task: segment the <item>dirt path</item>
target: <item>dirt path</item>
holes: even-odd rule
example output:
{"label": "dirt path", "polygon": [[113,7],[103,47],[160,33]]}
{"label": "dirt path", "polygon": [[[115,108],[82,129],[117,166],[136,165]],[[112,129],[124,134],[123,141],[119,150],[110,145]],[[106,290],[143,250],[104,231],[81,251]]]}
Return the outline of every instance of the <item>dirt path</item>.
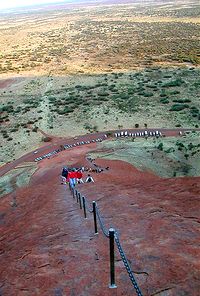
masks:
{"label": "dirt path", "polygon": [[51,126],[53,121],[52,122],[53,118],[49,107],[49,103],[48,96],[44,94],[46,93],[46,92],[51,90],[52,86],[52,82],[51,77],[48,77],[48,78],[47,82],[46,87],[43,92],[42,101],[40,107],[40,108],[43,112],[41,113],[42,117],[41,124],[40,122],[41,129],[46,129],[46,127]]}
{"label": "dirt path", "polygon": [[[35,158],[53,151],[53,150],[58,149],[59,149],[61,145],[68,144],[73,144],[77,142],[90,140],[102,137],[109,132],[101,132],[99,133],[89,134],[82,136],[80,136],[76,137],[76,141],[74,138],[60,138],[52,137],[53,139],[51,143],[52,144],[47,144],[41,148],[37,149],[38,151],[37,155],[32,152],[29,153],[10,163],[8,163],[0,167],[0,177],[18,165],[24,162],[29,162],[34,161]],[[179,136],[179,132],[182,131],[182,132],[187,131],[193,131],[191,130],[199,131],[200,129],[188,129],[184,128],[178,129],[152,129],[151,127],[151,130],[157,130],[159,131],[166,136]],[[147,130],[145,129],[130,129],[132,130],[127,130],[129,132],[137,132]],[[120,130],[114,130],[112,131],[108,131],[113,134]],[[126,131],[124,129],[121,131]]]}

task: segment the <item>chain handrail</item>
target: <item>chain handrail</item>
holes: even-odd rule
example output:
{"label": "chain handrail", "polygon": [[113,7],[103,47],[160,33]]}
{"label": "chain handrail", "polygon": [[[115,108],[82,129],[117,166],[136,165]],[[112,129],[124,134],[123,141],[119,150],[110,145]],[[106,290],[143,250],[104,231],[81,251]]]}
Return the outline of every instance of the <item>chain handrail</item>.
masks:
{"label": "chain handrail", "polygon": [[98,207],[96,207],[96,211],[100,226],[103,233],[106,237],[109,237],[109,232],[106,228],[104,224],[100,215],[100,213]]}
{"label": "chain handrail", "polygon": [[[130,279],[132,284],[134,287],[137,294],[137,296],[143,296],[143,295],[137,283],[132,270],[128,261],[125,254],[120,242],[118,234],[116,230],[114,234],[114,239],[118,249],[120,255],[125,267]],[[102,220],[99,209],[98,210],[97,204],[96,206],[95,204],[96,213],[101,229],[104,235],[109,238],[109,232],[106,228]],[[85,196],[85,206],[90,213],[94,213],[93,208],[91,209],[86,198]],[[72,188],[69,183],[69,188],[71,191],[73,195],[74,193],[74,192],[73,188]],[[96,202],[92,202],[94,203],[96,204]],[[115,284],[114,287],[116,287]],[[111,287],[113,287],[112,285]]]}
{"label": "chain handrail", "polygon": [[90,207],[88,202],[85,196],[85,201],[86,209],[91,213],[93,213],[93,209],[91,208]]}
{"label": "chain handrail", "polygon": [[143,295],[135,279],[133,272],[127,259],[123,249],[120,242],[119,237],[116,231],[115,233],[115,241],[119,252],[123,262],[128,274],[131,281],[133,285],[138,296],[143,296]]}

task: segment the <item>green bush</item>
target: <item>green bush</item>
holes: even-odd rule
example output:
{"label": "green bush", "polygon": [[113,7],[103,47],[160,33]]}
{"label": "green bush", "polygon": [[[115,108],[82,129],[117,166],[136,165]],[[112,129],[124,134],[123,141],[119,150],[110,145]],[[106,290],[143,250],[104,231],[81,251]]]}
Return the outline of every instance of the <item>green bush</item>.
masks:
{"label": "green bush", "polygon": [[190,111],[193,117],[197,117],[199,115],[199,111],[198,108],[197,108],[194,106],[193,105],[190,109]]}
{"label": "green bush", "polygon": [[147,92],[142,95],[145,97],[152,97],[153,95],[154,94],[149,92],[148,94]]}
{"label": "green bush", "polygon": [[13,128],[9,131],[11,132],[15,132],[18,131],[18,128]]}
{"label": "green bush", "polygon": [[173,105],[172,105],[169,111],[179,111],[183,110],[190,107],[188,106],[190,105],[184,104],[175,104]]}
{"label": "green bush", "polygon": [[37,132],[38,128],[36,125],[32,130],[33,132]]}
{"label": "green bush", "polygon": [[180,86],[185,82],[180,78],[175,79],[177,80],[172,80],[168,82],[167,81],[164,85],[163,83],[163,87],[175,87]]}
{"label": "green bush", "polygon": [[174,91],[170,91],[170,95],[173,95],[180,94],[180,91],[176,90],[172,90]]}
{"label": "green bush", "polygon": [[192,101],[189,99],[174,99],[173,102],[182,103],[189,103]]}
{"label": "green bush", "polygon": [[160,97],[167,97],[167,94],[165,92],[161,92]]}
{"label": "green bush", "polygon": [[43,137],[42,140],[44,142],[49,142],[53,139],[52,138],[47,136],[48,137]]}
{"label": "green bush", "polygon": [[12,113],[14,110],[12,105],[6,105],[8,106],[3,106],[0,111],[10,113]]}
{"label": "green bush", "polygon": [[159,143],[159,146],[158,144],[157,149],[161,150],[162,152],[163,150],[163,143]]}
{"label": "green bush", "polygon": [[162,104],[168,104],[169,102],[170,101],[166,98],[161,98],[160,101]]}

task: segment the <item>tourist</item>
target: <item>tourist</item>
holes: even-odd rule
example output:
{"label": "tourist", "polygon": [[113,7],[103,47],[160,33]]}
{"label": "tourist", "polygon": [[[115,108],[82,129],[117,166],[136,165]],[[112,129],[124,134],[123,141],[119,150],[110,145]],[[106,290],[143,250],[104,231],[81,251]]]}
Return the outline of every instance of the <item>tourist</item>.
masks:
{"label": "tourist", "polygon": [[74,188],[76,184],[76,171],[74,168],[72,171],[68,173],[69,182],[72,189],[73,188]]}
{"label": "tourist", "polygon": [[83,174],[81,170],[79,170],[76,172],[77,182],[78,184],[83,183],[84,183],[83,178],[82,180]]}
{"label": "tourist", "polygon": [[62,179],[62,183],[61,184],[65,183],[63,184],[66,184],[67,179],[68,175],[68,168],[67,167],[63,167],[62,174],[61,175]]}
{"label": "tourist", "polygon": [[88,176],[85,181],[86,183],[90,182],[94,182],[94,180],[89,173]]}

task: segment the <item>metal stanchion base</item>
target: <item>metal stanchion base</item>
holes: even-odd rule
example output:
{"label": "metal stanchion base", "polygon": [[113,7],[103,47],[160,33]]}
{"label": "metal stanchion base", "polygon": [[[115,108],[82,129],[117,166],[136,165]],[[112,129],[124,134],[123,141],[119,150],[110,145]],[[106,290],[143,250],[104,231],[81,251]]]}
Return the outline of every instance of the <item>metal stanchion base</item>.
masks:
{"label": "metal stanchion base", "polygon": [[112,288],[117,288],[117,285],[113,284],[108,286],[110,287],[108,288],[114,289]]}

